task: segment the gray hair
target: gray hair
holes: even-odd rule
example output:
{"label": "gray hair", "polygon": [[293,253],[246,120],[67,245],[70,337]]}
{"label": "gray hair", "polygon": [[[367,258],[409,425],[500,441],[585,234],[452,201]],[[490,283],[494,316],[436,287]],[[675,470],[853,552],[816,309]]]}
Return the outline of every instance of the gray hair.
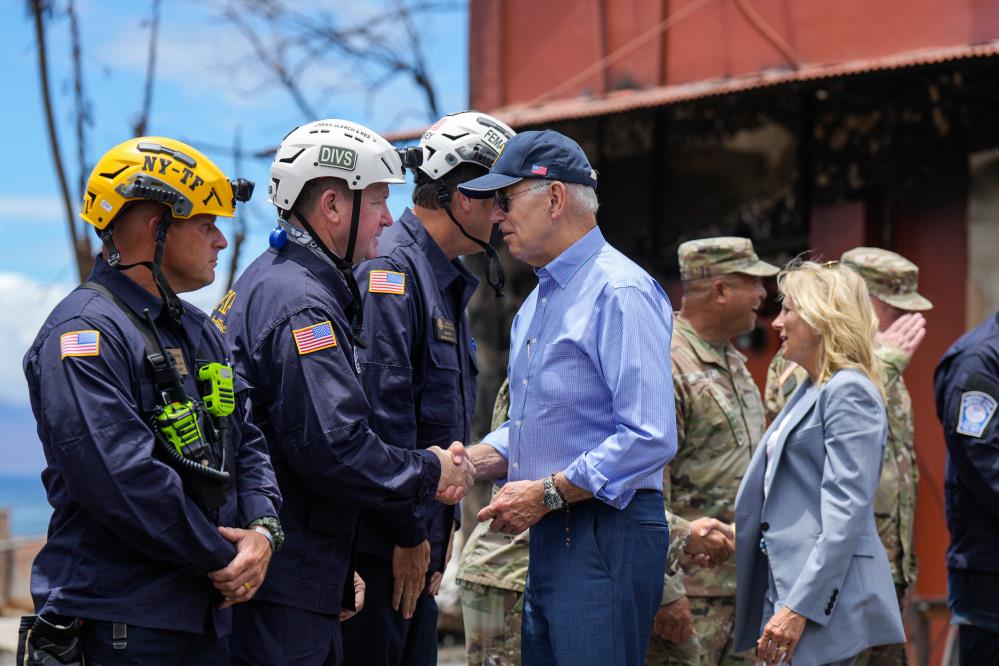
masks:
{"label": "gray hair", "polygon": [[[591,187],[582,184],[562,182],[566,188],[571,209],[580,214],[596,214],[599,207],[599,202],[595,190]],[[552,181],[545,179],[535,179],[533,187],[531,189],[533,193],[541,192],[547,190]]]}

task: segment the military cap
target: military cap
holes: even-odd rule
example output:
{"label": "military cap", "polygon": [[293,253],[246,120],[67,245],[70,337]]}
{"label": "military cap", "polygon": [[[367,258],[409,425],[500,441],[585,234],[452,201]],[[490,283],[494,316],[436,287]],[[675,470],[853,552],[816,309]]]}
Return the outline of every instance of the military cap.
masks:
{"label": "military cap", "polygon": [[932,303],[917,292],[918,280],[918,267],[912,262],[898,254],[881,248],[857,247],[844,253],[841,258],[841,262],[858,272],[863,278],[870,293],[886,303],[902,310],[913,311],[929,310],[933,307]]}
{"label": "military cap", "polygon": [[681,244],[678,249],[678,254],[681,277],[684,281],[736,273],[764,277],[772,276],[780,272],[777,267],[761,260],[755,252],[750,239],[738,237],[716,237],[687,241]]}

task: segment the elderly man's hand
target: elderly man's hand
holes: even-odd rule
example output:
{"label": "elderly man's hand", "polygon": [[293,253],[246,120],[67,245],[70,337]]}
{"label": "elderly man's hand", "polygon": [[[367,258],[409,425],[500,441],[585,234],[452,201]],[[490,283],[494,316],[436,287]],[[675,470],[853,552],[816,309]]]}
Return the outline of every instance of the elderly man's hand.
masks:
{"label": "elderly man's hand", "polygon": [[760,660],[768,666],[772,666],[781,662],[791,663],[795,648],[803,633],[807,621],[805,617],[788,608],[784,607],[777,611],[767,623],[757,644],[758,648],[757,655]]}
{"label": "elderly man's hand", "polygon": [[717,566],[724,562],[733,554],[735,549],[734,536],[731,526],[712,518],[704,517],[691,522],[691,533],[684,550],[686,554],[692,556],[699,565],[709,567]]}
{"label": "elderly man's hand", "polygon": [[658,636],[673,643],[680,643],[689,639],[693,634],[693,618],[688,597],[684,596],[672,602],[661,606],[654,617],[653,631]]}
{"label": "elderly man's hand", "polygon": [[481,522],[492,519],[491,529],[513,535],[520,534],[538,522],[548,511],[543,502],[544,493],[542,481],[524,481],[507,482],[489,504],[478,513],[477,520]]}
{"label": "elderly man's hand", "polygon": [[250,530],[221,526],[217,528],[221,535],[236,546],[237,554],[225,568],[208,573],[209,577],[215,587],[224,596],[219,608],[226,608],[238,603],[249,601],[263,583],[272,553],[270,543],[266,537],[254,530]]}
{"label": "elderly man's hand", "polygon": [[426,540],[412,548],[394,547],[392,561],[393,579],[392,608],[399,611],[404,619],[411,619],[415,610],[419,596],[423,589],[430,558],[430,543]]}
{"label": "elderly man's hand", "polygon": [[438,457],[441,467],[441,474],[437,490],[436,499],[446,504],[455,504],[462,499],[475,482],[475,468],[467,454],[462,443],[455,441],[446,452],[436,445],[428,448]]}
{"label": "elderly man's hand", "polygon": [[926,321],[922,313],[910,313],[900,317],[887,328],[878,334],[879,341],[895,346],[908,356],[912,356],[926,335]]}

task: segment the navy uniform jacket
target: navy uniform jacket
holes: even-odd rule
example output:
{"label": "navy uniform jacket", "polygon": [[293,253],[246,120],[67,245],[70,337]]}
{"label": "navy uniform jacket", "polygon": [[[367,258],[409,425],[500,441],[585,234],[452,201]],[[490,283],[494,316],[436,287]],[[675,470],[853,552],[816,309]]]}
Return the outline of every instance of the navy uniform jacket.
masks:
{"label": "navy uniform jacket", "polygon": [[[948,568],[999,573],[999,476],[999,416],[993,406],[990,414],[989,406],[999,400],[999,313],[959,339],[943,356],[935,372],[935,388],[937,412],[943,426],[948,452],[945,481],[947,519],[952,539],[947,554]],[[981,423],[987,414],[988,422]],[[973,434],[962,434],[959,429]]]}
{"label": "navy uniform jacket", "polygon": [[342,274],[327,261],[290,238],[282,249],[269,248],[248,267],[213,313],[213,321],[226,333],[239,370],[251,385],[255,421],[265,434],[284,501],[280,517],[287,540],[275,555],[266,580],[256,598],[319,613],[338,613],[351,570],[351,555],[360,507],[393,508],[434,500],[440,473],[439,461],[431,451],[415,454],[385,445],[368,426],[370,409],[357,378],[353,343],[344,309],[351,295]]}
{"label": "navy uniform jacket", "polygon": [[[380,257],[363,263],[355,270],[364,301],[366,350],[358,349],[362,383],[372,407],[372,427],[388,444],[407,449],[422,449],[436,444],[446,449],[454,440],[468,444],[476,397],[477,358],[464,309],[480,282],[458,260],[450,261],[408,208],[396,223],[384,231],[379,241]],[[362,516],[359,548],[364,552],[391,558],[393,545],[409,547],[429,538],[432,549],[430,571],[442,571],[455,510],[436,502],[420,511],[367,512]],[[393,293],[398,288],[379,286],[386,272],[404,274],[403,293]]]}
{"label": "navy uniform jacket", "polygon": [[[80,288],[70,293],[50,314],[24,359],[24,370],[47,464],[42,477],[53,512],[47,541],[33,564],[31,589],[37,611],[164,629],[224,635],[230,631],[231,611],[215,609],[220,600],[206,574],[225,567],[237,553],[235,547],[218,533],[218,525],[244,527],[258,517],[277,516],[281,500],[260,431],[249,420],[246,385],[238,385],[237,411],[228,419],[234,429],[236,484],[219,510],[204,512],[185,492],[178,472],[154,455],[154,437],[145,422],[157,402],[142,335],[118,305],[93,290]],[[204,313],[187,304],[179,328],[163,314],[156,322],[166,347],[180,350],[188,369],[196,368],[195,359],[227,362],[224,342]],[[156,316],[164,311],[162,301],[98,258],[90,279],[105,286],[141,317],[144,307]],[[191,398],[200,395],[190,372],[183,379]]]}
{"label": "navy uniform jacket", "polygon": [[947,553],[948,577],[948,598],[953,623],[974,625],[999,633],[999,521],[999,394],[999,312],[983,324],[964,335],[944,354],[936,370],[934,381],[938,417],[942,423],[947,446],[945,485],[946,515],[951,538]]}

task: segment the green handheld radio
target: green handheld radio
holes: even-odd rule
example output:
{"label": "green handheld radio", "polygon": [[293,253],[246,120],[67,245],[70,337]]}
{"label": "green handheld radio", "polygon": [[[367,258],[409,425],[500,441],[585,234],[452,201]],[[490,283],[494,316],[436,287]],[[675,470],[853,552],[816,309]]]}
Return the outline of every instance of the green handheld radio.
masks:
{"label": "green handheld radio", "polygon": [[213,362],[202,366],[198,370],[198,378],[203,384],[203,388],[207,393],[203,398],[206,411],[214,417],[226,417],[233,413],[235,406],[234,375],[232,367],[218,362]]}
{"label": "green handheld radio", "polygon": [[154,378],[156,387],[160,394],[162,405],[157,406],[153,419],[156,428],[168,441],[181,456],[207,464],[202,458],[204,454],[210,450],[199,425],[196,407],[184,388],[181,376],[174,358],[166,349],[154,320],[147,309],[145,314],[159,351],[159,359],[151,359],[154,366]]}

